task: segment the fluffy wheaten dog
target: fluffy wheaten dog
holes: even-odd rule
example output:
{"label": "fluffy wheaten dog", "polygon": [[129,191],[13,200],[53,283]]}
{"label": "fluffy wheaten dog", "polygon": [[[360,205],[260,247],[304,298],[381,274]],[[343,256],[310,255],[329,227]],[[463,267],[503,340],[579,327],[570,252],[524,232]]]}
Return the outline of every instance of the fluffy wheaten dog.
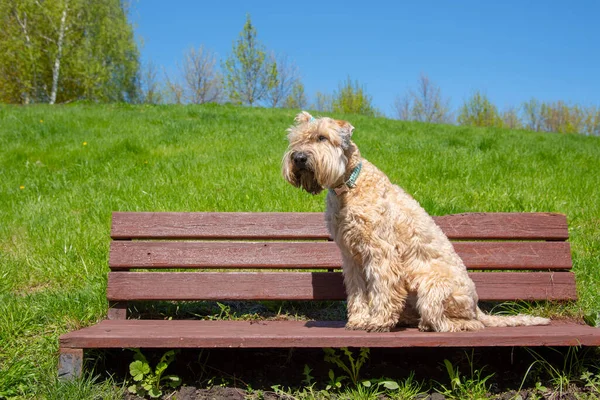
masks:
{"label": "fluffy wheaten dog", "polygon": [[467,274],[466,268],[450,242],[433,220],[416,201],[399,187],[391,183],[386,175],[362,157],[351,137],[354,128],[349,122],[325,118],[314,118],[305,111],[295,117],[295,123],[288,131],[289,147],[283,159],[282,172],[288,182],[313,194],[328,188],[326,218],[328,228],[340,249],[343,257],[343,272],[347,295],[348,317],[347,328],[374,331],[388,331],[398,324],[418,324],[419,329],[442,332],[480,329],[486,326],[509,326],[549,324],[549,319],[523,315],[515,316],[493,316],[482,313],[477,304],[478,300],[474,284]]}

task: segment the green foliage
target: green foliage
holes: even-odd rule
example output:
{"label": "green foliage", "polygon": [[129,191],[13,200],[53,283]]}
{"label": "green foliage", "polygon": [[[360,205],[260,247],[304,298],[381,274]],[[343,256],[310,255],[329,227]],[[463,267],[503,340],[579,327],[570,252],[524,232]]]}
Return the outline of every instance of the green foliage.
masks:
{"label": "green foliage", "polygon": [[[525,349],[533,356],[535,360],[529,367],[520,386],[522,387],[530,372],[534,370],[534,375],[538,377],[544,375],[548,377],[548,381],[551,385],[557,396],[560,398],[568,387],[573,383],[579,381],[583,375],[590,379],[590,375],[585,374],[586,370],[584,363],[585,358],[579,356],[580,348],[576,347],[569,347],[565,353],[553,348],[549,348],[562,358],[562,365],[559,365],[555,362],[550,361],[534,350],[530,348]],[[535,384],[540,390],[547,393],[551,390],[543,387],[539,381]]]}
{"label": "green foliage", "polygon": [[478,91],[476,91],[463,105],[459,111],[457,122],[461,125],[484,127],[503,127],[503,122],[495,105],[493,105],[486,95]]}
{"label": "green foliage", "polygon": [[269,89],[277,84],[277,66],[267,63],[265,48],[257,39],[257,34],[256,29],[252,23],[250,15],[247,13],[246,22],[237,41],[232,48],[232,53],[224,63],[225,81],[225,88],[228,94],[230,101],[236,104],[253,105],[263,99]]}
{"label": "green foliage", "polygon": [[392,399],[397,400],[411,400],[417,398],[426,394],[426,390],[424,390],[424,383],[415,381],[414,373],[415,372],[411,371],[408,377],[401,381],[398,388],[393,392],[391,394]]}
{"label": "green foliage", "polygon": [[332,110],[337,113],[352,114],[359,114],[369,116],[376,116],[380,115],[379,111],[372,105],[372,97],[368,95],[362,86],[358,81],[352,82],[349,76],[346,81],[339,84],[338,91],[334,93],[332,101]]}
{"label": "green foliage", "polygon": [[300,82],[298,82],[293,85],[291,92],[285,100],[284,104],[284,108],[293,109],[304,109],[307,104],[307,99],[305,94],[304,85]]}
{"label": "green foliage", "polygon": [[588,370],[586,370],[581,374],[580,379],[585,383],[585,387],[589,388],[590,393],[600,397],[600,370],[597,370],[595,374]]}
{"label": "green foliage", "polygon": [[569,105],[562,101],[552,102],[541,102],[535,99],[531,100],[522,104],[524,125],[531,130],[547,132],[568,133],[579,133],[596,136],[600,136],[600,108],[592,106],[586,107],[578,105]]}
{"label": "green foliage", "polygon": [[471,369],[469,377],[461,376],[458,368],[453,366],[449,360],[445,359],[444,364],[450,380],[450,387],[440,384],[441,390],[436,390],[447,398],[459,400],[478,400],[487,399],[490,386],[487,382],[493,375],[482,376],[483,369],[474,369],[472,357],[468,359]]}
{"label": "green foliage", "polygon": [[33,0],[0,1],[0,17],[3,28],[0,32],[0,46],[3,50],[3,55],[0,59],[0,102],[11,103],[38,103],[52,101],[53,83],[56,78],[56,103],[85,99],[98,102],[121,101],[135,101],[137,94],[137,83],[139,64],[139,54],[133,34],[133,28],[127,19],[127,3],[120,0],[71,0],[38,2]]}
{"label": "green foliage", "polygon": [[139,349],[133,349],[134,353],[134,360],[129,367],[129,372],[132,377],[134,384],[128,387],[128,391],[141,397],[145,397],[147,395],[152,398],[159,398],[162,394],[161,387],[166,386],[170,388],[176,388],[181,385],[181,380],[178,376],[172,375],[167,375],[163,376],[163,373],[174,360],[176,351],[172,350],[165,352],[153,371],[146,358]]}
{"label": "green foliage", "polygon": [[[333,348],[324,348],[325,355],[324,360],[337,366],[345,372],[355,386],[359,383],[359,377],[360,369],[368,359],[370,351],[369,348],[361,348],[358,356],[356,358],[353,354],[347,347],[340,348],[340,355]],[[347,362],[342,359],[342,355],[345,355]],[[329,374],[331,379],[332,370]]]}

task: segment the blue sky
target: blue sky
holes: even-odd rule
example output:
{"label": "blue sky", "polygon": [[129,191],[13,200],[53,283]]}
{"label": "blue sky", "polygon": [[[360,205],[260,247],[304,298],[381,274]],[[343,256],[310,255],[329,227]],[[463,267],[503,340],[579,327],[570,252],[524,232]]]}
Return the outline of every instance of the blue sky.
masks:
{"label": "blue sky", "polygon": [[249,12],[258,33],[258,39],[270,50],[288,55],[298,66],[310,101],[316,91],[332,93],[347,76],[363,84],[376,106],[390,116],[394,99],[416,85],[419,74],[424,73],[441,88],[443,95],[450,98],[453,108],[457,108],[475,90],[481,90],[501,109],[524,102],[532,97],[548,101],[564,100],[572,104],[600,105],[600,1],[457,0],[433,1],[260,1],[182,1],[141,0],[133,3],[131,14],[137,37],[142,43],[142,58],[174,72],[186,49],[203,45],[224,59],[229,55]]}

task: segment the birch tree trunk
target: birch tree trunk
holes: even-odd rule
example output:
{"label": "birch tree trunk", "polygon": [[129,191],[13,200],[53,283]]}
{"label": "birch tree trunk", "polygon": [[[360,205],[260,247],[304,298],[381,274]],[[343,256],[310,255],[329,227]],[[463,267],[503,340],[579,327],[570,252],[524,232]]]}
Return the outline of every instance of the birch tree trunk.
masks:
{"label": "birch tree trunk", "polygon": [[61,21],[59,29],[59,33],[57,45],[57,51],[52,72],[52,85],[49,104],[55,104],[57,95],[59,75],[60,75],[60,66],[65,33],[66,31],[66,25],[68,9],[68,0],[65,0],[65,6],[61,17]]}
{"label": "birch tree trunk", "polygon": [[[22,30],[26,41],[26,45],[30,56],[31,64],[32,69],[35,63],[32,55],[32,45],[30,37],[27,26],[28,19],[27,18],[27,12],[24,13],[23,20],[19,16],[18,10],[15,15],[16,19]],[[26,85],[22,83],[23,91],[22,96],[24,104],[29,104],[31,100],[30,93],[31,87],[30,85]],[[35,87],[35,75],[34,78],[33,86]],[[32,82],[27,82],[30,84]]]}

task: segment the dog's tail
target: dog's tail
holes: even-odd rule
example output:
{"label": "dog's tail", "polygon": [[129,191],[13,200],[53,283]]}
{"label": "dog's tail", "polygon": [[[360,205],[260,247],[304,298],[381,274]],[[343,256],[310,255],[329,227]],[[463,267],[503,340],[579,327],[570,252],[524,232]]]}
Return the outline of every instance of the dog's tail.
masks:
{"label": "dog's tail", "polygon": [[504,327],[521,326],[544,325],[550,324],[550,320],[551,319],[520,314],[513,316],[503,316],[486,314],[477,307],[477,319],[487,327]]}

